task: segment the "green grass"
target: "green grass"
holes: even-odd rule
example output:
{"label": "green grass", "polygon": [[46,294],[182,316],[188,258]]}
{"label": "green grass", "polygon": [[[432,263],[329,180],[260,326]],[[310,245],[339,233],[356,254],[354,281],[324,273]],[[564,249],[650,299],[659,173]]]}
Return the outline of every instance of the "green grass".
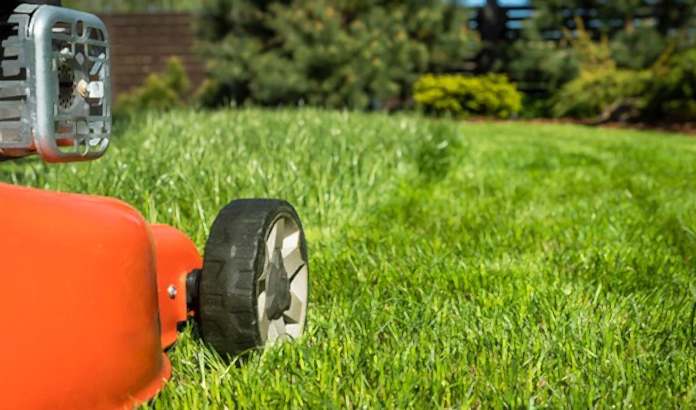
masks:
{"label": "green grass", "polygon": [[295,204],[304,221],[310,246],[312,299],[308,333],[300,341],[253,354],[245,363],[224,364],[187,330],[171,353],[174,377],[149,408],[287,407],[346,408],[363,407],[645,407],[658,408],[696,407],[696,259],[696,140],[682,136],[557,125],[459,123],[414,117],[314,111],[278,111],[242,110],[210,113],[179,112],[118,124],[114,144],[106,158],[93,163],[46,166],[34,160],[0,165],[0,180],[24,185],[115,196],[135,205],[148,220],[172,224],[189,234],[202,247],[216,211],[234,197],[283,197]]}

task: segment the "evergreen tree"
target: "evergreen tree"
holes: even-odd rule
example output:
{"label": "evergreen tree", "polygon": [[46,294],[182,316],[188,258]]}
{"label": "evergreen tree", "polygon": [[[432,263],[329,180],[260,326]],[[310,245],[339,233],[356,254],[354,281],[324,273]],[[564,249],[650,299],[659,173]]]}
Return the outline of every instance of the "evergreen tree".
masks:
{"label": "evergreen tree", "polygon": [[411,86],[419,74],[426,72],[443,72],[455,70],[476,53],[477,37],[466,29],[466,13],[461,7],[439,1],[352,0],[260,1],[213,0],[205,7],[199,30],[205,44],[211,78],[204,95],[204,103],[213,104],[227,100],[268,105],[307,103],[329,107],[378,108],[402,103],[409,95]]}

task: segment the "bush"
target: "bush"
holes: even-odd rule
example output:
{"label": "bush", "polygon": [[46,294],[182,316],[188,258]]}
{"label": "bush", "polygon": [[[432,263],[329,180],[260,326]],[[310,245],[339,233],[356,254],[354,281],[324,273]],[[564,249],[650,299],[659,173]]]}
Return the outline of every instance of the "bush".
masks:
{"label": "bush", "polygon": [[429,74],[421,77],[414,85],[414,100],[418,106],[428,112],[437,114],[466,115],[487,115],[502,118],[509,118],[520,111],[522,97],[514,85],[502,74],[490,74],[482,76],[446,75],[435,75]]}
{"label": "bush", "polygon": [[578,77],[564,86],[552,99],[552,114],[556,117],[592,118],[599,119],[612,116],[611,111],[621,108],[623,118],[616,118],[627,120],[638,116],[644,102],[643,95],[649,76],[649,71],[642,71],[622,70],[614,68],[604,68],[602,69],[582,71]]}
{"label": "bush", "polygon": [[146,79],[143,85],[118,97],[115,107],[115,113],[123,115],[144,110],[166,110],[186,105],[187,95],[190,85],[188,77],[181,61],[176,57],[172,57],[167,62],[165,69],[162,73],[154,73],[149,75]]}
{"label": "bush", "polygon": [[696,48],[672,54],[668,53],[648,70],[622,70],[610,65],[597,69],[584,68],[579,77],[565,85],[553,98],[553,115],[559,117],[594,118],[600,121],[610,120],[617,121],[639,120],[650,121],[696,121]]}
{"label": "bush", "polygon": [[474,56],[477,50],[478,38],[466,29],[467,12],[461,7],[436,0],[406,2],[393,0],[375,2],[322,0],[259,2],[247,0],[211,0],[205,3],[199,29],[208,65],[210,79],[201,100],[208,106],[233,102],[272,106],[306,104],[337,108],[371,109],[400,107],[407,100],[413,83],[421,73],[447,71]]}
{"label": "bush", "polygon": [[[588,71],[590,62],[585,53],[590,53],[590,57],[609,57],[613,65],[619,69],[638,70],[649,69],[663,52],[669,43],[693,44],[693,28],[696,21],[696,0],[663,1],[645,0],[590,1],[586,0],[530,0],[529,4],[535,8],[531,18],[525,21],[521,39],[514,41],[509,48],[503,70],[524,90],[543,98],[534,100],[534,108],[530,113],[550,114],[554,112],[551,104],[545,104],[544,97],[548,97],[579,76],[581,71]],[[654,15],[649,21],[635,16],[652,9]],[[602,37],[602,41],[590,44],[585,41],[591,38]],[[591,35],[584,29],[591,26]],[[625,72],[611,75],[625,76]],[[582,81],[589,81],[586,74]],[[545,112],[547,106],[552,108]]]}
{"label": "bush", "polygon": [[649,83],[647,90],[648,100],[644,109],[644,117],[653,120],[663,120],[692,121],[696,120],[696,48],[691,48],[674,54],[664,63],[659,62],[652,70],[653,81]]}
{"label": "bush", "polygon": [[581,19],[575,19],[578,30],[574,33],[566,32],[566,37],[580,65],[579,75],[559,89],[551,99],[551,114],[556,117],[571,117],[598,121],[615,120],[629,120],[638,117],[645,103],[645,90],[650,76],[648,71],[624,69],[617,68],[617,64],[613,56],[611,45],[606,36],[599,41],[593,40],[590,33],[586,30]]}

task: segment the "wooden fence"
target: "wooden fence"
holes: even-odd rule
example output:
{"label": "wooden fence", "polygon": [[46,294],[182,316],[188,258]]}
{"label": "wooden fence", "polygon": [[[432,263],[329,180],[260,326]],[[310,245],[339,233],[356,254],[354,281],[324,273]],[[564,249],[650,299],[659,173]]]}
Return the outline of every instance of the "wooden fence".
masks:
{"label": "wooden fence", "polygon": [[[502,6],[488,5],[483,7],[474,7],[469,23],[470,27],[480,32],[482,38],[489,41],[512,40],[519,38],[522,32],[524,21],[532,17],[535,11],[534,7],[528,5],[512,6]],[[561,8],[558,13],[564,27],[571,30],[576,29],[576,18],[582,20],[586,30],[595,37],[599,37],[601,33],[599,29],[600,25],[606,30],[613,31],[623,29],[628,20],[633,24],[640,21],[646,22],[651,19],[653,24],[659,16],[665,12],[658,3],[652,6],[644,6],[634,9],[632,15],[601,22],[595,17],[600,13],[594,8]],[[557,29],[550,29],[541,33],[543,37],[550,40],[559,40],[563,34]],[[607,23],[611,23],[609,27],[605,27]]]}

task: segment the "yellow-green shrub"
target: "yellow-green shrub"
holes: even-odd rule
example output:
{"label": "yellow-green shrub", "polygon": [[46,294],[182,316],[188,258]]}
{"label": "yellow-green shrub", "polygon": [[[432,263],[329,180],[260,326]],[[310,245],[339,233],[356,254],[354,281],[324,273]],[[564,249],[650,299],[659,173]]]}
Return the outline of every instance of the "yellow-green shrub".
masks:
{"label": "yellow-green shrub", "polygon": [[176,57],[171,57],[167,62],[165,69],[162,73],[154,73],[149,75],[146,79],[143,85],[129,92],[120,95],[116,101],[115,110],[116,114],[126,114],[139,111],[152,109],[157,110],[165,110],[185,106],[187,98],[186,95],[189,89],[190,85],[188,77],[180,59]]}
{"label": "yellow-green shrub", "polygon": [[482,115],[509,118],[520,111],[522,98],[521,94],[505,75],[497,74],[490,74],[482,76],[452,75],[436,75],[428,74],[419,78],[414,86],[414,100],[416,105],[427,112],[438,114],[465,115]]}
{"label": "yellow-green shrub", "polygon": [[598,69],[582,70],[579,76],[562,87],[552,99],[552,114],[556,117],[595,118],[606,114],[605,111],[622,105],[629,107],[634,111],[630,116],[637,116],[645,103],[644,94],[647,85],[650,80],[651,74],[649,70],[624,70],[611,67],[604,67]]}
{"label": "yellow-green shrub", "polygon": [[563,85],[555,94],[551,100],[551,114],[556,117],[592,118],[599,119],[603,117],[611,116],[611,111],[620,108],[627,111],[624,116],[633,117],[638,115],[644,102],[641,97],[650,74],[645,70],[634,70],[618,68],[616,63],[613,59],[608,39],[604,37],[599,41],[595,41],[585,28],[582,19],[576,17],[575,22],[578,29],[572,33],[566,30],[565,35],[580,64],[580,71],[577,77]]}
{"label": "yellow-green shrub", "polygon": [[577,78],[565,84],[552,99],[552,114],[558,117],[593,118],[601,121],[607,120],[688,121],[696,120],[696,49],[689,49],[673,53],[669,49],[650,69],[640,70],[619,69],[614,65],[607,65],[599,67],[585,66]]}

